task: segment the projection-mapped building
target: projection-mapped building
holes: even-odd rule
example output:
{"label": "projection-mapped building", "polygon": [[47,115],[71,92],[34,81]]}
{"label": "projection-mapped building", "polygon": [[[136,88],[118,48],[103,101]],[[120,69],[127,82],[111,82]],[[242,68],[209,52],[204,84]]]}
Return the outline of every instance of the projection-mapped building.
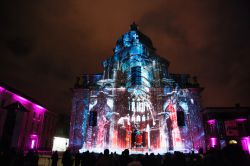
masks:
{"label": "projection-mapped building", "polygon": [[76,150],[84,151],[87,150],[99,152],[106,148],[118,152],[128,148],[133,152],[150,152],[185,151],[196,150],[202,147],[204,143],[203,134],[203,128],[201,116],[200,97],[201,88],[194,77],[192,81],[189,75],[183,74],[172,74],[168,72],[169,63],[167,60],[157,55],[150,38],[139,31],[136,24],[132,24],[130,30],[119,38],[114,49],[114,55],[103,61],[103,73],[91,75],[83,75],[78,78],[73,91],[74,94],[72,102],[70,137],[70,147]]}

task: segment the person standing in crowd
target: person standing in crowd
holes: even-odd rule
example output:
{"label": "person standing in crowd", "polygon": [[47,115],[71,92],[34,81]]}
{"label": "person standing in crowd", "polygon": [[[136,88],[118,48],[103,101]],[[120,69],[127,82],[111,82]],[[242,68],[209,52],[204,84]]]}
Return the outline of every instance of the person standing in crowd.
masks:
{"label": "person standing in crowd", "polygon": [[62,162],[63,166],[72,166],[73,164],[73,160],[72,155],[69,149],[68,149],[63,153]]}
{"label": "person standing in crowd", "polygon": [[104,150],[104,155],[103,156],[99,156],[99,158],[96,164],[96,166],[115,166],[115,164],[113,160],[109,154],[109,150],[107,149]]}
{"label": "person standing in crowd", "polygon": [[34,166],[38,166],[39,159],[39,155],[38,150],[35,150],[34,157]]}
{"label": "person standing in crowd", "polygon": [[57,166],[58,158],[58,153],[56,150],[52,155],[51,157],[52,161],[52,165],[50,166]]}
{"label": "person standing in crowd", "polygon": [[75,155],[75,166],[79,166],[81,162],[80,163],[81,159],[81,155],[78,151]]}

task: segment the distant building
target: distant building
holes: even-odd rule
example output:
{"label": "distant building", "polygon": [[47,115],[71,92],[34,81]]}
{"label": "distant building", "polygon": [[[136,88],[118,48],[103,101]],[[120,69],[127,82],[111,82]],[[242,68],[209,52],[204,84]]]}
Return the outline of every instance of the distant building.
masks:
{"label": "distant building", "polygon": [[103,72],[99,74],[87,75],[83,75],[78,78],[73,90],[73,94],[70,127],[70,147],[76,150],[84,151],[89,150],[103,153],[103,149],[108,148],[112,151],[121,151],[125,149],[129,149],[133,152],[155,152],[164,153],[168,151],[183,151],[188,152],[202,148],[204,143],[203,138],[204,135],[201,114],[200,98],[202,89],[194,78],[187,74],[173,74],[169,72],[169,61],[157,55],[156,51],[150,38],[138,30],[137,24],[132,24],[130,30],[119,38],[116,43],[113,56],[110,57],[103,61]]}
{"label": "distant building", "polygon": [[57,150],[58,151],[65,151],[69,145],[69,136],[70,120],[70,116],[66,114],[58,114],[57,117],[57,127],[56,131],[54,135],[53,142],[53,151]]}
{"label": "distant building", "polygon": [[[53,121],[56,121],[53,119],[49,121],[51,122],[47,122],[48,116],[52,115],[55,116],[54,114],[50,112],[43,106],[39,103],[33,99],[25,95],[13,88],[3,83],[0,83],[0,149],[8,149],[13,147],[17,148],[26,149],[35,149],[52,146],[49,148],[52,149],[53,136],[52,132],[54,131],[53,127],[55,126]],[[45,141],[44,140],[51,141],[51,144]],[[51,133],[47,134],[47,131],[51,131]]]}
{"label": "distant building", "polygon": [[53,144],[53,139],[55,135],[56,130],[58,126],[57,127],[58,118],[58,114],[55,113],[47,110],[45,113],[43,122],[43,126],[41,143],[40,149],[41,147],[44,150],[52,150]]}
{"label": "distant building", "polygon": [[208,107],[203,110],[203,116],[205,129],[206,143],[207,149],[212,148],[210,147],[217,148],[222,148],[229,144],[239,144],[242,148],[244,150],[249,152],[250,154],[250,107],[242,107],[238,105],[235,106],[237,107]]}

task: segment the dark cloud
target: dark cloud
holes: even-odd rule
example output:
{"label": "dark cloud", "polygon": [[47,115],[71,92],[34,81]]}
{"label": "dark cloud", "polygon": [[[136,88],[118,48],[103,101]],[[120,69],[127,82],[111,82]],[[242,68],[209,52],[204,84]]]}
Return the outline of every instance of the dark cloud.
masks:
{"label": "dark cloud", "polygon": [[170,3],[166,2],[162,4],[156,9],[142,17],[142,21],[157,40],[153,40],[158,42],[157,46],[162,55],[170,60],[172,71],[177,72],[188,72],[197,75],[201,84],[205,87],[204,96],[204,101],[205,105],[232,105],[236,102],[240,102],[244,105],[250,105],[247,83],[250,83],[249,68],[249,51],[248,47],[250,43],[249,40],[250,35],[249,30],[249,1],[213,1],[207,2],[199,1],[195,1],[195,3],[183,2],[181,6],[178,1]]}
{"label": "dark cloud", "polygon": [[57,79],[59,79],[63,81],[65,81],[72,78],[71,76],[72,70],[68,62],[66,61],[62,61],[58,62],[51,58],[47,56],[43,57],[41,57],[34,59],[33,63],[32,61],[33,66],[31,67],[35,70],[33,72],[39,75],[51,76]]}
{"label": "dark cloud", "polygon": [[102,72],[101,61],[111,55],[116,41],[120,36],[128,30],[130,24],[135,21],[139,24],[140,30],[151,38],[159,54],[171,62],[170,71],[177,73],[188,73],[198,76],[201,85],[205,87],[203,95],[204,106],[223,105],[232,105],[239,102],[245,105],[250,105],[249,85],[250,79],[249,60],[249,20],[250,16],[249,1],[245,0],[236,1],[230,0],[215,0],[205,1],[195,0],[191,2],[178,0],[174,1],[129,0],[125,1],[87,1],[53,0],[33,1],[29,0],[24,2],[18,1],[8,1],[2,0],[0,4],[0,53],[1,57],[0,66],[0,76],[2,80],[19,89],[40,101],[53,111],[69,113],[70,108],[71,94],[69,89],[73,86],[76,76],[82,73],[93,73]]}
{"label": "dark cloud", "polygon": [[172,40],[178,40],[180,43],[185,44],[186,44],[186,38],[185,34],[180,27],[174,25],[174,22],[176,18],[176,16],[175,16],[171,13],[166,12],[166,8],[164,7],[159,7],[159,9],[158,10],[149,12],[144,15],[139,21],[142,26],[143,24],[143,28],[152,30],[158,33],[158,34],[161,33],[166,35],[166,37],[171,39]]}
{"label": "dark cloud", "polygon": [[18,37],[13,39],[12,39],[8,41],[6,41],[6,45],[13,54],[13,55],[18,56],[28,56],[30,54],[32,47],[31,42],[25,39],[19,38]]}

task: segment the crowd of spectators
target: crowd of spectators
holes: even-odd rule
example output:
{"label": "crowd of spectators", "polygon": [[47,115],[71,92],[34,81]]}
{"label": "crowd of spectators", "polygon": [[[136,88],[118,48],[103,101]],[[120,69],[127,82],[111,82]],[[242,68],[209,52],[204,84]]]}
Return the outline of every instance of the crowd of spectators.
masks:
{"label": "crowd of spectators", "polygon": [[245,166],[250,165],[250,156],[245,152],[241,150],[241,148],[236,145],[229,145],[221,150],[211,149],[204,154],[201,150],[198,154],[192,153],[182,153],[177,151],[173,153],[167,153],[164,155],[159,154],[155,155],[154,153],[148,154],[143,155],[143,154],[136,154],[129,155],[129,150],[124,150],[122,154],[118,155],[115,153],[109,153],[108,149],[104,150],[103,155],[102,153],[98,155],[94,153],[85,152],[81,154],[75,154],[75,166],[118,166]]}
{"label": "crowd of spectators", "polygon": [[[167,153],[163,155],[158,154],[156,155],[152,153],[143,155],[144,154],[130,154],[128,149],[124,150],[121,155],[114,153],[110,153],[108,149],[105,149],[103,153],[98,154],[87,151],[83,153],[72,153],[69,149],[64,152],[61,157],[62,158],[59,162],[59,156],[57,152],[53,152],[50,158],[51,162],[50,163],[51,166],[58,166],[60,161],[63,166],[246,166],[250,165],[250,155],[243,151],[236,145],[229,145],[221,150],[215,149],[211,149],[204,153],[201,150],[198,154],[192,153],[180,153],[182,152]],[[0,152],[0,165],[13,166],[38,166],[39,156],[37,151],[31,150],[25,155],[23,151],[11,150],[7,153]]]}
{"label": "crowd of spectators", "polygon": [[25,154],[23,150],[19,150],[12,148],[12,149],[5,151],[0,151],[0,165],[3,166],[38,166],[39,156],[38,151],[36,150],[30,150]]}

